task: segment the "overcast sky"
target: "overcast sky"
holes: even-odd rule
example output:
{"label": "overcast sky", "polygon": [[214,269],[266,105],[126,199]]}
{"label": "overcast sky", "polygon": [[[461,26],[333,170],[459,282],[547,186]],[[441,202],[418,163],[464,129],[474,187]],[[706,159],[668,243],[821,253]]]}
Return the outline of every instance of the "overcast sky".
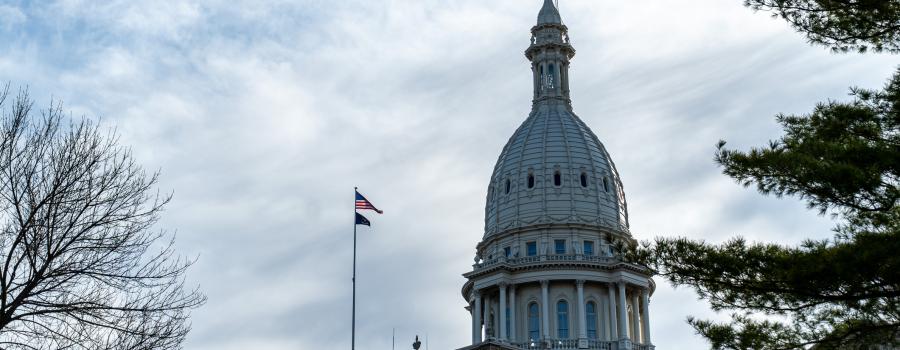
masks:
{"label": "overcast sky", "polygon": [[[354,184],[386,213],[369,215],[374,227],[360,229],[359,261],[358,350],[390,349],[392,327],[397,329],[398,349],[408,348],[415,334],[428,335],[429,348],[454,349],[470,343],[470,322],[460,290],[483,232],[484,199],[491,171],[502,146],[530,111],[531,75],[524,52],[542,0],[306,0],[254,1],[204,0],[28,1],[0,0],[0,80],[29,89],[40,107],[60,99],[74,115],[101,119],[105,127],[116,128],[144,166],[162,171],[161,189],[176,194],[159,226],[177,234],[177,246],[183,254],[200,258],[188,277],[210,297],[207,305],[196,311],[186,349],[211,350],[349,349],[352,233],[350,203]],[[847,99],[848,86],[880,88],[896,67],[896,55],[835,54],[807,44],[783,22],[742,7],[742,0],[561,0],[561,12],[577,52],[570,74],[575,111],[604,142],[620,172],[629,204],[632,232],[640,241],[663,235],[682,235],[719,242],[738,234],[756,240],[796,243],[807,237],[829,237],[832,223],[808,210],[798,200],[763,197],[723,176],[712,160],[716,142],[724,138],[735,149],[761,145],[780,134],[775,114],[809,112],[817,101]],[[651,300],[651,333],[659,349],[703,349],[706,345],[684,321],[688,315],[718,318],[690,289],[674,289],[658,278],[659,287]]]}

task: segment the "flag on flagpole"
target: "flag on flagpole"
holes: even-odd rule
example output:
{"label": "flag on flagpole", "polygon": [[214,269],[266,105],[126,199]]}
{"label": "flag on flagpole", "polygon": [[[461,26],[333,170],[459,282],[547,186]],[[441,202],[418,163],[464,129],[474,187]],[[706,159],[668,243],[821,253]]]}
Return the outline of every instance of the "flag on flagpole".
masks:
{"label": "flag on flagpole", "polygon": [[383,211],[378,209],[362,195],[356,190],[355,204],[355,208],[358,210],[362,209],[363,210],[373,210],[379,214],[383,214]]}
{"label": "flag on flagpole", "polygon": [[362,215],[358,213],[356,213],[356,217],[355,222],[356,225],[363,225],[372,227],[371,226],[370,221]]}

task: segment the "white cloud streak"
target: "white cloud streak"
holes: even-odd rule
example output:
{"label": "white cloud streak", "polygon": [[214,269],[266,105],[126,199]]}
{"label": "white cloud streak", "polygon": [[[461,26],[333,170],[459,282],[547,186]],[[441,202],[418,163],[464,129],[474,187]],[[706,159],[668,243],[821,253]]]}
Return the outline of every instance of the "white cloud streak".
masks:
{"label": "white cloud streak", "polygon": [[[530,109],[530,72],[522,52],[541,1],[415,0],[371,1],[67,1],[0,4],[0,32],[6,43],[0,46],[0,78],[28,86],[42,104],[52,96],[65,102],[75,115],[98,117],[119,131],[148,169],[163,169],[162,189],[176,192],[160,227],[178,231],[178,245],[185,254],[201,256],[190,276],[209,296],[209,304],[195,313],[188,349],[304,349],[349,347],[350,189],[356,184],[387,213],[373,218],[374,229],[360,230],[359,349],[387,349],[394,326],[401,343],[428,332],[429,345],[441,350],[462,347],[469,339],[469,322],[459,290],[482,232],[486,185],[497,154]],[[849,86],[879,87],[894,68],[894,57],[879,55],[837,55],[809,46],[781,22],[743,8],[738,1],[644,0],[621,2],[563,1],[562,12],[578,52],[572,68],[574,107],[609,149],[624,179],[634,233],[638,239],[677,234],[719,242],[739,233],[751,239],[795,243],[807,237],[828,237],[831,224],[791,199],[764,198],[722,176],[711,160],[716,142],[722,137],[738,148],[762,144],[778,135],[774,114],[808,112],[816,102],[845,96]],[[661,349],[697,349],[706,346],[683,321],[687,315],[718,318],[688,289],[673,290],[662,280],[651,305],[653,338]]]}

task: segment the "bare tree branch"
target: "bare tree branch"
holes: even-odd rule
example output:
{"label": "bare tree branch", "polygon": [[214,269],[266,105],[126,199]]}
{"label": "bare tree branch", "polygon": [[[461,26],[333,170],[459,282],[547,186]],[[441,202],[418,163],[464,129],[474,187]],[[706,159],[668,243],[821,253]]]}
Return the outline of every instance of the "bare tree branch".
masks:
{"label": "bare tree branch", "polygon": [[35,117],[32,112],[33,103],[23,89],[8,106],[9,88],[7,84],[0,93],[0,215],[0,349],[85,349],[179,349],[189,329],[189,311],[205,303],[205,296],[197,290],[185,289],[183,276],[194,261],[175,254],[174,239],[162,241],[168,234],[152,229],[172,195],[162,195],[156,190],[159,173],[148,173],[135,162],[130,151],[121,145],[115,132],[105,133],[88,119],[73,120],[65,116],[58,102]]}

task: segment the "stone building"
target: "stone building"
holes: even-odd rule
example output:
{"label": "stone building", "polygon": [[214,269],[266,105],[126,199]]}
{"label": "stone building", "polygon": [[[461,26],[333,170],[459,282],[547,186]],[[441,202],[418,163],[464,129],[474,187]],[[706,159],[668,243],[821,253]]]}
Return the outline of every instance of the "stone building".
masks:
{"label": "stone building", "polygon": [[623,261],[619,248],[635,242],[629,230],[629,218],[622,183],[611,157],[597,137],[573,111],[570,98],[569,67],[575,52],[556,6],[549,0],[545,0],[532,31],[531,44],[524,53],[532,64],[534,91],[532,112],[511,137],[499,156],[488,187],[483,240],[477,245],[473,270],[464,274],[468,280],[462,289],[472,320],[472,345],[462,349],[562,349],[651,350],[649,299],[655,287],[649,270]]}

